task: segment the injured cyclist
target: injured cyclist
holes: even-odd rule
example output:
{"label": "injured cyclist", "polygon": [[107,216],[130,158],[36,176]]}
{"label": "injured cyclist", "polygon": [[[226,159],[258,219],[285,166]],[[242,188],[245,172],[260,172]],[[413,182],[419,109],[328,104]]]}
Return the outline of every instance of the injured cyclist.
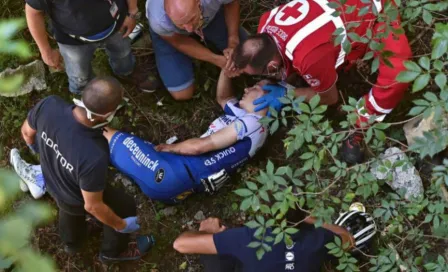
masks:
{"label": "injured cyclist", "polygon": [[[253,101],[265,94],[261,87],[270,81],[262,80],[255,85],[245,89],[242,99],[238,101],[235,97],[230,79],[222,72],[219,79],[217,89],[217,101],[224,110],[223,114],[211,123],[207,131],[201,137],[189,139],[179,143],[155,145],[133,135],[106,127],[103,132],[109,143],[111,162],[117,169],[134,180],[145,194],[152,199],[170,203],[181,201],[189,195],[198,192],[207,192],[212,194],[222,187],[232,173],[256,153],[264,143],[268,134],[268,129],[258,121],[267,114],[267,109],[255,112]],[[26,182],[27,177],[20,177]]]}

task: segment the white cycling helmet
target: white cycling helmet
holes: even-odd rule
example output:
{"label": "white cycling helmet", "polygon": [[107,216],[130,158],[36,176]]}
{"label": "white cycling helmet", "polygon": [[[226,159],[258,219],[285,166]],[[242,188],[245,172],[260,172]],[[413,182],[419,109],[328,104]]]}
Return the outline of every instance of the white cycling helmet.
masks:
{"label": "white cycling helmet", "polygon": [[355,246],[358,250],[364,248],[367,244],[377,232],[377,227],[375,222],[372,216],[366,213],[358,211],[350,211],[342,214],[339,217],[335,222],[335,224],[344,228],[354,237],[355,241]]}

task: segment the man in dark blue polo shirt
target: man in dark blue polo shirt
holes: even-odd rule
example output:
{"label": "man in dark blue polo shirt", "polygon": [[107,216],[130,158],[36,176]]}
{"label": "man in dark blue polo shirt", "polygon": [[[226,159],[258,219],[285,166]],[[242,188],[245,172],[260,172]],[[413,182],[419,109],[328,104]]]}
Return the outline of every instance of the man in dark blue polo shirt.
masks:
{"label": "man in dark blue polo shirt", "polygon": [[[325,224],[317,228],[313,226],[315,219],[311,217],[306,218],[299,212],[293,211],[287,215],[288,222],[304,222],[298,225],[299,233],[292,235],[293,245],[289,246],[282,242],[275,245],[271,243],[272,251],[266,252],[261,260],[257,259],[255,249],[248,247],[249,243],[258,240],[254,237],[256,230],[245,227],[235,228],[227,230],[225,226],[221,226],[218,218],[208,218],[202,222],[198,232],[186,232],[180,235],[174,243],[174,248],[181,253],[194,254],[207,254],[201,256],[206,272],[272,272],[285,271],[318,272],[324,262],[331,258],[325,245],[334,241],[337,235],[344,244],[348,242],[354,246],[360,246],[358,240],[364,243],[372,237],[376,231],[375,225],[368,222],[363,215],[355,214],[357,221],[350,219],[351,214],[343,214],[348,218],[340,220],[341,226]],[[345,229],[348,223],[356,233],[350,233]],[[268,229],[268,234],[272,231]],[[358,231],[360,229],[365,232]]]}
{"label": "man in dark blue polo shirt", "polygon": [[137,237],[137,242],[130,243],[130,233],[137,231],[140,227],[137,222],[136,205],[132,197],[126,195],[123,191],[106,186],[106,178],[109,162],[109,150],[107,141],[102,135],[102,130],[96,127],[105,122],[109,116],[115,113],[117,107],[123,99],[123,89],[117,80],[111,77],[93,79],[85,88],[82,98],[82,107],[67,103],[57,96],[50,96],[40,101],[30,112],[22,127],[22,135],[26,143],[39,153],[43,176],[45,179],[46,189],[55,200],[59,209],[59,226],[60,236],[65,245],[65,251],[70,254],[74,253],[80,250],[86,235],[86,224],[85,217],[88,212],[104,225],[104,235],[100,256],[100,260],[104,262],[112,262],[138,259],[149,250],[152,245],[152,237],[146,235]]}

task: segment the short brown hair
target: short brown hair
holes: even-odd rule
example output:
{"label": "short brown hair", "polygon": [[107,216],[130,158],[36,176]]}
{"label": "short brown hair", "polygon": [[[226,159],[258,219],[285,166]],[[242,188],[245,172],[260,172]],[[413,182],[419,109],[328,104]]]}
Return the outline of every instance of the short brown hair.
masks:
{"label": "short brown hair", "polygon": [[256,69],[264,69],[267,65],[273,58],[277,51],[277,47],[273,39],[266,33],[261,33],[249,37],[245,42],[241,43],[236,47],[233,55],[233,59],[235,63],[236,68],[239,69],[245,68],[248,64],[249,65]]}

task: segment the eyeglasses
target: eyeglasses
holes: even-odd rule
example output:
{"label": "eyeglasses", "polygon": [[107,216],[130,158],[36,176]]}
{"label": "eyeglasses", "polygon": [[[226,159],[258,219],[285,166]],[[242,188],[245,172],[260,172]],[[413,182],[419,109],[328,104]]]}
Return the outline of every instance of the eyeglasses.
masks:
{"label": "eyeglasses", "polygon": [[272,73],[269,64],[267,64],[263,69],[261,75],[263,76],[272,77],[276,77],[281,73],[281,69],[277,66],[274,66],[274,70]]}

